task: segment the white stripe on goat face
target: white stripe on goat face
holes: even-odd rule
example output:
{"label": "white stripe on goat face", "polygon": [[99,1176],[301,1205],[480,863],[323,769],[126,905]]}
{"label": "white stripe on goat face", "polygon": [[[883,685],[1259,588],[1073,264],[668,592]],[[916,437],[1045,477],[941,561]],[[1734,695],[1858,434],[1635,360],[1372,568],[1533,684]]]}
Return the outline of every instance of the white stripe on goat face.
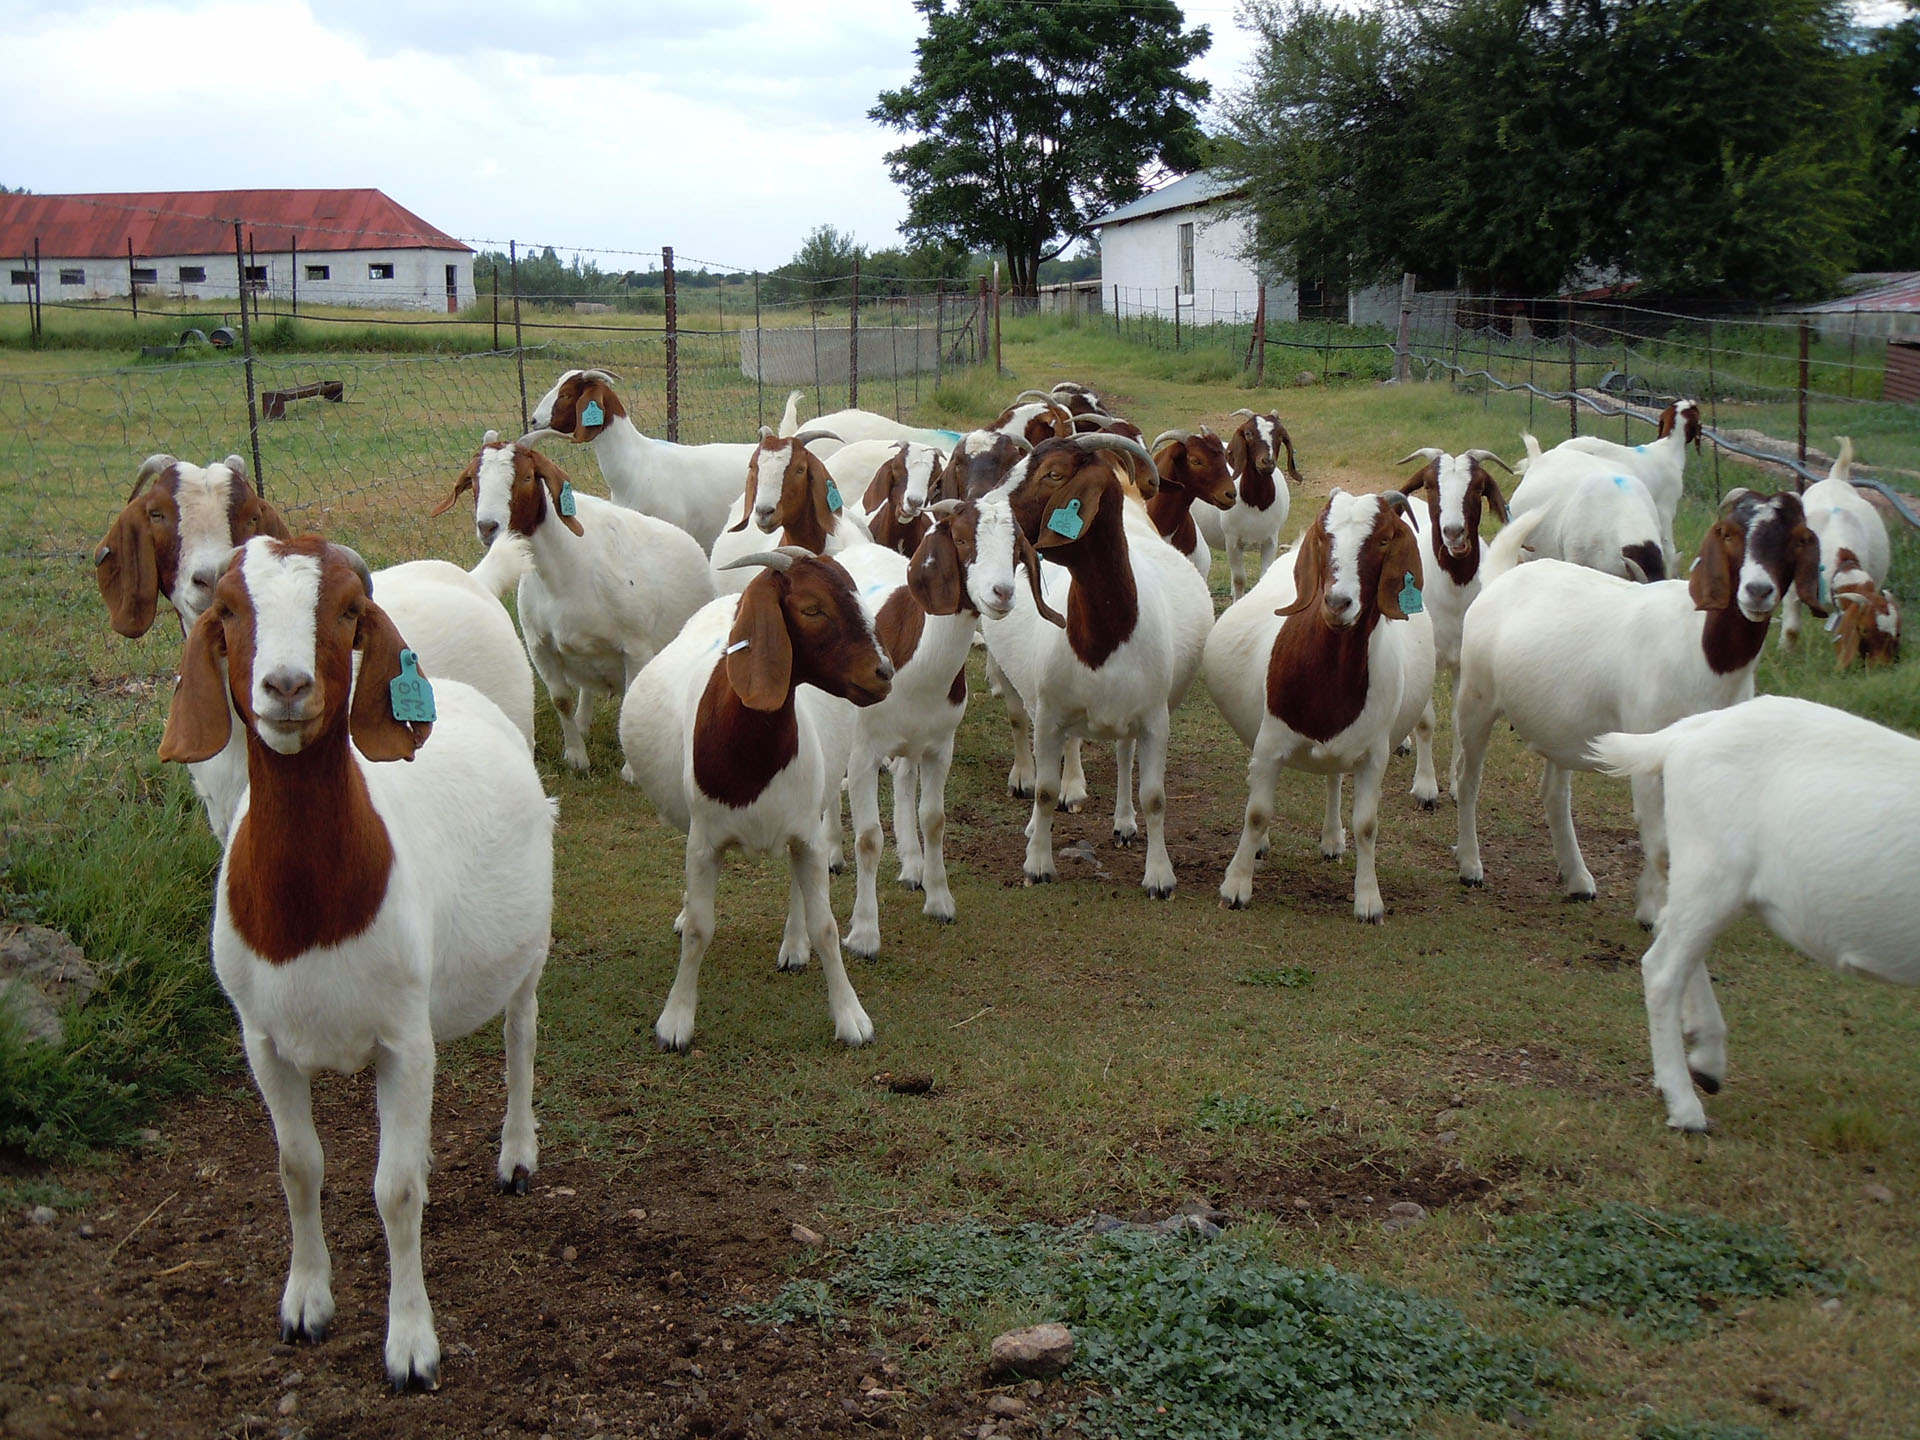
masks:
{"label": "white stripe on goat face", "polygon": [[999,618],[1009,613],[1014,603],[1020,579],[1016,555],[1015,524],[1007,496],[996,491],[976,502],[975,557],[967,569],[966,584],[970,601],[981,614]]}
{"label": "white stripe on goat face", "polygon": [[793,447],[787,443],[773,449],[759,448],[750,457],[751,472],[755,478],[753,512],[753,522],[762,532],[772,532],[773,517],[779,507],[787,469],[793,457]]}
{"label": "white stripe on goat face", "polygon": [[[1784,530],[1789,523],[1781,516],[1785,506],[1782,497],[1776,496],[1753,510],[1746,527],[1746,543],[1735,591],[1736,604],[1744,617],[1757,622],[1768,617],[1783,597],[1780,584],[1756,555],[1755,532],[1764,526]],[[1794,583],[1790,572],[1785,578],[1785,584]]]}
{"label": "white stripe on goat face", "polygon": [[1375,495],[1351,495],[1340,493],[1331,498],[1325,520],[1329,540],[1329,578],[1323,603],[1331,623],[1342,629],[1357,622],[1364,608],[1360,580],[1360,557],[1362,547],[1373,532],[1378,518],[1379,500]]}
{"label": "white stripe on goat face", "polygon": [[476,533],[482,544],[488,545],[509,527],[515,474],[514,448],[511,444],[483,447],[474,485]]}
{"label": "white stripe on goat face", "polygon": [[1438,469],[1440,529],[1442,541],[1450,553],[1457,556],[1465,553],[1469,546],[1464,509],[1465,496],[1472,482],[1471,461],[1467,456],[1442,455]]}
{"label": "white stripe on goat face", "polygon": [[184,464],[180,466],[174,495],[179,514],[178,534],[180,549],[172,600],[184,626],[189,630],[200,615],[212,604],[214,589],[236,549],[230,523],[233,477],[225,464],[215,464],[203,470]]}
{"label": "white stripe on goat face", "polygon": [[244,549],[240,568],[253,610],[254,652],[249,694],[257,732],[266,744],[283,755],[300,751],[302,730],[323,702],[316,681],[316,620],[321,574],[320,562],[312,556],[273,554],[274,541],[256,537]]}
{"label": "white stripe on goat face", "polygon": [[917,445],[909,448],[906,459],[906,482],[898,518],[903,521],[910,520],[926,508],[931,475],[939,454],[931,448]]}
{"label": "white stripe on goat face", "polygon": [[1280,452],[1275,423],[1266,417],[1255,417],[1255,428],[1266,447],[1268,455],[1277,467],[1277,458]]}

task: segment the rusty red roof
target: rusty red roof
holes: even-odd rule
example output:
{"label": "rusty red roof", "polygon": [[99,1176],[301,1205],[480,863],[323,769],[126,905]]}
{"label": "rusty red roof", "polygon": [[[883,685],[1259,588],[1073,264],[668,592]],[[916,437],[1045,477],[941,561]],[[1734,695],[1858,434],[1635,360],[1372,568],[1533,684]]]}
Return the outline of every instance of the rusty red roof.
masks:
{"label": "rusty red roof", "polygon": [[234,245],[233,223],[237,218],[254,251],[281,252],[296,247],[305,252],[416,248],[467,251],[471,248],[431,225],[375,189],[272,189],[256,190],[56,195],[0,194],[0,257],[30,256],[37,237],[43,257],[76,258],[125,257],[130,239],[136,256],[231,255]]}
{"label": "rusty red roof", "polygon": [[1887,312],[1920,312],[1920,271],[1914,272],[1885,272],[1854,276],[1854,280],[1867,282],[1867,286],[1843,298],[1804,307],[1810,313]]}

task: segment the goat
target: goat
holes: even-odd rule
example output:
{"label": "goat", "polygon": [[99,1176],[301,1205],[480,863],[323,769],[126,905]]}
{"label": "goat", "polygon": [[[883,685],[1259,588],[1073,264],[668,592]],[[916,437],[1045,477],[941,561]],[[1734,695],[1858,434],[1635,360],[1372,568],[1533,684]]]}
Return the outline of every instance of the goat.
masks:
{"label": "goat", "polygon": [[323,1154],[311,1117],[310,1079],[320,1069],[349,1073],[374,1063],[381,1125],[374,1192],[388,1241],[390,1276],[386,1369],[395,1391],[437,1384],[439,1345],[421,1271],[421,1216],[427,1193],[435,1044],[470,1032],[504,1010],[508,1103],[496,1171],[501,1186],[524,1195],[538,1156],[531,1097],[538,983],[549,945],[554,812],[520,734],[493,703],[470,686],[438,679],[424,708],[403,711],[395,686],[420,686],[405,639],[369,593],[370,576],[356,555],[313,536],[290,541],[255,537],[242,547],[189,636],[159,755],[193,763],[221,752],[233,728],[244,728],[249,787],[225,843],[213,917],[212,966],[238,1015],[249,1064],[273,1120],[292,1231],[292,1258],[279,1312],[282,1339],[323,1339],[335,1311],[321,1217]]}
{"label": "goat", "polygon": [[519,443],[532,445],[552,434],[591,446],[615,503],[667,522],[690,534],[706,553],[722,531],[755,443],[726,442],[687,446],[651,438],[637,429],[613,387],[617,377],[605,370],[567,370],[533,408],[530,431]]}
{"label": "goat", "polygon": [[1204,582],[1210,575],[1211,553],[1196,524],[1192,507],[1197,499],[1218,511],[1229,509],[1237,500],[1224,444],[1203,427],[1197,434],[1184,430],[1170,430],[1157,437],[1150,446],[1159,480],[1158,493],[1145,505],[1156,532],[1190,561]]}
{"label": "goat", "polygon": [[[1400,488],[1409,497],[1425,489],[1427,505],[1412,507],[1408,517],[1419,536],[1427,559],[1423,600],[1432,625],[1437,670],[1450,677],[1450,690],[1457,689],[1462,625],[1466,611],[1479,592],[1482,551],[1480,535],[1483,501],[1505,524],[1509,513],[1498,485],[1484,467],[1486,461],[1507,468],[1494,452],[1476,448],[1456,457],[1434,447],[1425,447],[1401,459],[1399,465],[1424,458],[1425,466]],[[1457,789],[1461,751],[1456,739],[1449,771],[1449,790]]]}
{"label": "goat", "polygon": [[1203,666],[1209,689],[1228,722],[1252,750],[1243,833],[1218,892],[1226,908],[1244,909],[1251,901],[1254,869],[1267,852],[1279,770],[1284,766],[1327,775],[1320,853],[1334,859],[1345,852],[1340,790],[1345,773],[1356,774],[1353,814],[1356,862],[1352,908],[1359,921],[1378,923],[1385,914],[1374,865],[1378,807],[1385,767],[1397,743],[1412,732],[1419,752],[1415,795],[1429,806],[1437,793],[1431,751],[1434,650],[1432,627],[1420,600],[1424,572],[1417,533],[1405,522],[1411,507],[1403,494],[1355,495],[1336,489],[1305,533],[1290,567],[1267,567],[1254,587],[1223,614],[1207,641]]}
{"label": "goat", "polygon": [[911,557],[931,526],[925,510],[940,492],[947,458],[931,447],[902,440],[898,442],[860,442],[842,448],[826,460],[826,468],[844,495],[861,492],[858,506],[873,542]]}
{"label": "goat", "polygon": [[1046,393],[1048,397],[1061,405],[1077,418],[1083,416],[1107,417],[1109,413],[1099,395],[1082,383],[1064,380],[1055,383]]}
{"label": "goat", "polygon": [[[257,535],[289,540],[291,533],[277,510],[254,491],[240,455],[202,468],[158,453],[142,462],[125,507],[95,551],[96,579],[116,632],[133,639],[143,636],[154,622],[161,595],[172,605],[185,635],[212,601],[214,588],[237,547]],[[520,731],[530,751],[533,743],[533,675],[513,623],[488,582],[500,559],[490,556],[471,574],[441,559],[407,562],[374,572],[385,610],[408,635],[427,673],[472,684],[500,706]],[[187,767],[216,838],[224,839],[246,784],[246,753],[242,732],[234,726],[231,745],[219,755]]]}
{"label": "goat", "polygon": [[1654,503],[1660,519],[1663,550],[1670,564],[1677,555],[1672,525],[1683,493],[1687,446],[1691,444],[1698,453],[1701,447],[1701,421],[1697,402],[1681,398],[1666,407],[1658,418],[1655,441],[1638,445],[1617,444],[1592,435],[1572,437],[1554,450],[1576,451],[1599,457],[1615,468],[1635,476],[1643,483]]}
{"label": "goat", "polygon": [[713,545],[711,555],[715,592],[740,591],[756,573],[733,565],[739,557],[765,547],[767,534],[780,529],[782,545],[794,545],[816,554],[834,554],[851,544],[867,543],[872,539],[864,522],[846,502],[830,470],[806,446],[818,433],[811,431],[782,439],[765,433],[749,460],[740,517]]}
{"label": "goat", "polygon": [[[817,417],[806,427],[811,430],[828,432],[846,444],[869,440],[894,442],[906,441],[928,445],[946,455],[957,445],[961,437],[960,432],[942,429],[910,426],[877,413],[859,409],[845,409]],[[804,392],[796,390],[789,393],[781,422],[776,432],[778,438],[788,438],[799,431],[798,406]]]}
{"label": "goat", "polygon": [[1021,439],[1030,445],[1036,445],[1047,439],[1066,437],[1076,432],[1074,413],[1045,392],[1027,391],[1016,397],[1015,402],[984,427],[988,431]]}
{"label": "goat", "polygon": [[[1304,483],[1298,472],[1291,438],[1276,412],[1259,415],[1243,408],[1233,413],[1245,417],[1228,442],[1228,464],[1236,485],[1236,503],[1221,514],[1206,510],[1198,512],[1200,534],[1212,548],[1225,551],[1228,562],[1231,600],[1238,600],[1247,590],[1245,552],[1256,547],[1260,551],[1262,577],[1273,560],[1292,505],[1289,483],[1296,486]],[[1278,464],[1278,453],[1283,448],[1287,458],[1283,471]]]}
{"label": "goat", "polygon": [[1534,435],[1522,432],[1529,459],[1507,508],[1514,519],[1539,509],[1544,518],[1533,530],[1530,548],[1537,557],[1564,560],[1631,581],[1658,581],[1667,578],[1667,553],[1660,511],[1643,481],[1607,459],[1562,447],[1543,454]]}
{"label": "goat", "polygon": [[[1115,740],[1118,782],[1114,826],[1116,842],[1128,845],[1137,833],[1131,781],[1134,747],[1140,748],[1140,808],[1145,812],[1148,843],[1143,885],[1153,899],[1171,896],[1176,880],[1164,840],[1165,774],[1171,710],[1182,700],[1199,666],[1201,648],[1213,618],[1211,596],[1188,562],[1160,540],[1143,514],[1132,520],[1118,479],[1100,451],[1133,445],[1109,436],[1077,436],[1038,445],[981,504],[1004,497],[1023,539],[1060,567],[1047,582],[1047,602],[1066,613],[1064,627],[1046,625],[1039,606],[1017,606],[1003,618],[982,615],[988,651],[1019,697],[1033,708],[1034,800],[1023,873],[1030,886],[1056,878],[1051,839],[1053,803],[1062,790],[1064,752],[1069,736]],[[979,558],[994,583],[1008,583],[1018,545],[1010,532],[1006,543]],[[1150,453],[1137,451],[1152,475]]]}
{"label": "goat", "polygon": [[[1791,946],[1836,969],[1906,984],[1920,984],[1920,901],[1911,883],[1920,859],[1920,741],[1840,710],[1799,699],[1764,695],[1729,708],[1684,719],[1652,733],[1606,733],[1591,741],[1591,764],[1608,774],[1662,784],[1670,893],[1641,966],[1656,1087],[1664,1097],[1669,1127],[1697,1133],[1710,1127],[1691,1080],[1713,1095],[1726,1078],[1725,1027],[1705,961],[1717,935],[1750,910]],[[1856,842],[1835,844],[1837,816]]]}
{"label": "goat", "polygon": [[[1590,768],[1588,745],[1595,735],[1609,731],[1650,732],[1691,714],[1737,704],[1754,694],[1754,671],[1774,609],[1790,586],[1817,612],[1818,540],[1807,527],[1797,495],[1761,497],[1743,489],[1729,493],[1688,578],[1638,585],[1579,565],[1547,559],[1515,566],[1514,559],[1545,512],[1516,517],[1494,542],[1483,565],[1483,589],[1465,617],[1455,714],[1456,742],[1460,748],[1458,866],[1462,884],[1484,883],[1477,834],[1477,796],[1493,723],[1505,714],[1522,741],[1545,759],[1541,795],[1565,892],[1573,900],[1593,899],[1596,889],[1573,832],[1570,803],[1570,772]],[[1643,777],[1634,781],[1634,805],[1645,861],[1638,886],[1637,919],[1652,926],[1665,896],[1664,845],[1656,783]]]}
{"label": "goat", "polygon": [[[1892,555],[1886,527],[1877,510],[1851,482],[1853,452],[1850,437],[1839,437],[1840,451],[1824,481],[1801,485],[1801,500],[1809,527],[1820,539],[1822,575],[1830,587],[1841,566],[1840,555],[1843,550],[1852,554],[1854,569],[1863,571],[1876,587],[1886,583]],[[1782,611],[1781,646],[1796,642],[1801,627],[1798,600],[1790,595]]]}
{"label": "goat", "polygon": [[517,609],[529,656],[547,689],[562,730],[564,763],[581,772],[591,766],[586,741],[598,697],[619,694],[652,656],[715,591],[704,551],[688,533],[668,522],[574,490],[564,471],[524,441],[506,442],[488,430],[478,451],[432,514],[444,514],[468,489],[474,493],[476,535],[488,547],[504,534],[524,538],[530,567],[518,576]]}
{"label": "goat", "polygon": [[1829,594],[1836,608],[1827,625],[1835,632],[1837,669],[1846,670],[1858,659],[1869,665],[1896,663],[1898,658],[1901,612],[1893,591],[1880,589],[1850,549],[1842,547],[1835,558],[1836,569],[1829,581]]}
{"label": "goat", "polygon": [[784,848],[790,872],[789,916],[778,963],[781,970],[803,969],[811,944],[823,957],[836,1036],[851,1047],[867,1043],[874,1029],[846,976],[828,888],[821,824],[822,808],[846,774],[846,745],[822,732],[823,699],[869,706],[887,698],[894,673],[846,572],[836,561],[793,548],[744,557],[736,565],[765,567],[738,597],[722,595],[701,610],[634,680],[623,702],[620,733],[631,771],[663,819],[688,833],[679,968],[654,1032],[661,1047],[687,1051],[693,1037],[700,963],[714,933],[714,896],[720,859],[733,846],[761,854]]}

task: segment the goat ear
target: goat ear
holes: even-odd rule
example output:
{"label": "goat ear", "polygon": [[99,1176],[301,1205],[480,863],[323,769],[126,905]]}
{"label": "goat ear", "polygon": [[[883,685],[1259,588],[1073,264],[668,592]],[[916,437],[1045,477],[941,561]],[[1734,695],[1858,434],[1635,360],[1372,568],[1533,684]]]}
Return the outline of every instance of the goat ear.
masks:
{"label": "goat ear", "polygon": [[1730,521],[1721,520],[1712,527],[1705,538],[1688,580],[1690,595],[1697,610],[1724,610],[1732,599],[1733,566],[1731,557],[1735,548],[1743,545],[1743,531]]}
{"label": "goat ear", "polygon": [[1237,478],[1244,472],[1247,462],[1247,447],[1243,428],[1236,428],[1229,440],[1228,449],[1228,461],[1230,469]]}
{"label": "goat ear", "polygon": [[1420,550],[1415,532],[1405,521],[1395,517],[1395,532],[1383,559],[1377,590],[1377,604],[1383,619],[1403,620],[1409,617],[1399,601],[1409,576],[1416,590],[1424,584],[1424,574]]}
{"label": "goat ear", "polygon": [[[609,387],[599,380],[584,380],[575,399],[575,426],[571,437],[574,443],[586,443],[596,438],[616,412],[617,404]],[[589,407],[597,410],[601,417],[598,421],[590,421],[588,417],[594,412]]]}
{"label": "goat ear", "polygon": [[109,611],[113,630],[127,638],[137,638],[149,631],[155,617],[159,588],[159,572],[155,541],[142,495],[127,504],[95,551],[96,582]]}
{"label": "goat ear", "polygon": [[557,465],[538,450],[531,450],[532,464],[535,474],[545,485],[557,519],[576,536],[584,535],[583,527],[575,516],[564,513],[559,506],[563,487],[569,484],[569,477]]}
{"label": "goat ear", "polygon": [[816,520],[822,531],[832,532],[837,519],[829,500],[829,491],[837,491],[837,485],[823,462],[804,447],[797,447],[806,472],[809,502],[814,510]]}
{"label": "goat ear", "polygon": [[755,455],[749,457],[746,474],[741,513],[737,522],[728,528],[728,534],[744,530],[752,513],[758,478],[756,460],[766,452],[757,450]]}
{"label": "goat ear", "polygon": [[1014,539],[1018,559],[1027,573],[1032,594],[1039,614],[1050,623],[1062,628],[1066,625],[1066,618],[1050,607],[1045,598],[1039,554],[1017,525],[1014,529]]}
{"label": "goat ear", "polygon": [[729,639],[729,652],[725,658],[728,681],[745,706],[758,711],[777,711],[786,704],[791,688],[793,656],[783,602],[786,588],[784,578],[771,570],[751,581],[742,596]]}
{"label": "goat ear", "polygon": [[1475,461],[1472,466],[1476,485],[1503,525],[1509,522],[1509,512],[1501,490],[1496,481]]}
{"label": "goat ear", "polygon": [[226,654],[225,628],[216,608],[202,615],[189,633],[159,752],[159,759],[192,764],[212,758],[225,748],[231,737],[232,718],[226,685],[219,662]]}
{"label": "goat ear", "polygon": [[1316,516],[1303,536],[1294,562],[1296,598],[1287,605],[1276,609],[1276,615],[1287,616],[1300,612],[1319,602],[1327,580],[1329,542],[1321,517]]}
{"label": "goat ear", "polygon": [[1824,617],[1829,613],[1823,604],[1820,589],[1821,556],[1818,536],[1804,524],[1795,527],[1791,535],[1795,566],[1794,584],[1804,605],[1816,616]]}
{"label": "goat ear", "polygon": [[1410,496],[1418,492],[1429,483],[1430,478],[1434,480],[1437,488],[1437,468],[1438,462],[1434,460],[1417,472],[1399,487],[1401,494]]}
{"label": "goat ear", "polygon": [[1107,466],[1098,460],[1084,466],[1064,485],[1051,496],[1042,512],[1036,548],[1043,551],[1070,543],[1084,535],[1098,514],[1101,502],[1110,484],[1118,483]]}
{"label": "goat ear", "polygon": [[451,492],[429,511],[430,518],[437,517],[451,508],[458,500],[462,493],[474,489],[477,483],[477,474],[481,456],[476,454],[456,480]]}
{"label": "goat ear", "polygon": [[432,727],[429,722],[406,723],[394,718],[390,683],[402,674],[401,652],[407,645],[387,613],[370,599],[362,613],[354,645],[363,653],[349,709],[350,734],[356,748],[369,761],[411,760],[418,746],[425,742]]}
{"label": "goat ear", "polygon": [[874,472],[861,501],[862,512],[869,515],[891,499],[896,486],[903,486],[906,478],[905,447],[903,446]]}
{"label": "goat ear", "polygon": [[907,585],[913,597],[929,615],[952,615],[958,613],[965,601],[964,580],[957,547],[948,524],[935,524],[921,541],[910,561]]}

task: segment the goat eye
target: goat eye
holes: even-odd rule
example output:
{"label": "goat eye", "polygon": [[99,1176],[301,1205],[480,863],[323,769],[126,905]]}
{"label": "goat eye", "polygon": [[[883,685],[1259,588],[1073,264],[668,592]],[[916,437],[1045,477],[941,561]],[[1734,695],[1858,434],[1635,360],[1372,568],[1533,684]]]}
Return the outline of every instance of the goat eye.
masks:
{"label": "goat eye", "polygon": [[155,524],[164,524],[167,518],[165,512],[157,510],[152,510],[148,512],[150,521]]}

